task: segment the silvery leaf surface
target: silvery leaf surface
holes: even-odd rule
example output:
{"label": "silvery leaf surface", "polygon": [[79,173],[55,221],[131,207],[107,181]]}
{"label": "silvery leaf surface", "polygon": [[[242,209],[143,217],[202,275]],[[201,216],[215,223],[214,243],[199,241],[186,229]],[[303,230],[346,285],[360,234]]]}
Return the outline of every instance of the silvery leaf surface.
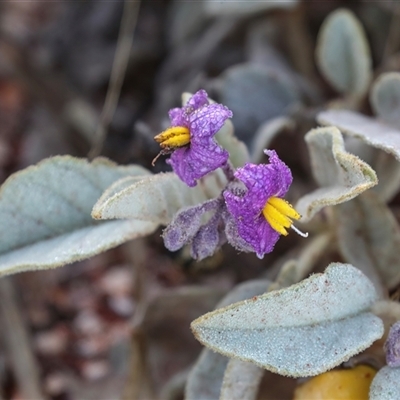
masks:
{"label": "silvery leaf surface", "polygon": [[335,127],[324,127],[311,130],[305,137],[310,154],[312,171],[315,179],[321,187],[299,199],[296,208],[302,216],[302,221],[308,221],[319,211],[325,207],[339,204],[348,201],[357,196],[366,190],[376,185],[378,181],[375,171],[366,163],[353,154],[347,152],[344,147],[343,138],[339,130]]}
{"label": "silvery leaf surface", "polygon": [[[224,124],[222,128],[216,133],[215,138],[218,143],[225,149],[229,152],[229,159],[234,167],[242,167],[245,163],[250,161],[250,157],[249,152],[245,143],[241,141],[235,136],[234,131],[234,126],[231,120],[227,119]],[[182,95],[182,104],[185,105],[193,94],[185,92]],[[211,103],[215,103],[215,100],[209,99]]]}
{"label": "silvery leaf surface", "polygon": [[[207,349],[203,349],[199,357],[191,371],[188,378],[185,391],[185,400],[195,400],[199,399],[206,400],[215,400],[219,398],[225,370],[229,360],[228,358],[220,354]],[[241,300],[247,299],[265,292],[268,288],[270,282],[266,280],[256,280],[243,283],[237,286],[231,291],[218,303],[217,308],[224,307]]]}
{"label": "silvery leaf surface", "polygon": [[[344,133],[350,136],[361,140],[368,145],[384,151],[387,156],[377,154],[376,160],[372,164],[379,178],[379,183],[374,189],[384,201],[389,201],[396,194],[400,186],[400,156],[400,130],[393,126],[389,125],[374,118],[368,117],[358,113],[346,110],[328,110],[318,114],[317,121],[324,125],[334,125]],[[390,156],[394,156],[395,160],[391,160]]]}
{"label": "silvery leaf surface", "polygon": [[119,191],[115,191],[113,187],[102,196],[94,206],[92,212],[93,219],[136,219],[144,221],[150,221],[159,225],[166,225],[170,222],[172,218],[181,208],[198,204],[210,198],[218,196],[222,189],[225,187],[226,179],[220,171],[215,171],[215,173],[209,175],[201,180],[196,187],[191,188],[181,181],[177,175],[171,172],[148,176],[133,184],[123,188]]}
{"label": "silvery leaf surface", "polygon": [[400,261],[399,257],[400,239],[400,230],[396,219],[390,210],[375,192],[368,191],[349,202],[341,204],[334,209],[339,248],[346,261],[361,269],[374,282],[376,287],[381,286],[380,281],[390,289],[396,287],[400,282]]}
{"label": "silvery leaf surface", "polygon": [[244,16],[257,13],[271,9],[276,9],[283,8],[287,9],[295,7],[298,3],[298,0],[288,0],[280,2],[272,0],[266,0],[259,2],[235,2],[227,0],[203,0],[204,9],[208,14],[213,16],[224,15],[242,15]]}
{"label": "silvery leaf surface", "polygon": [[368,117],[356,112],[345,110],[328,110],[319,113],[317,118],[318,122],[324,125],[334,125],[344,133],[361,139],[366,143],[374,147],[381,149],[394,156],[400,162],[400,130],[385,123],[381,122],[374,118]]}
{"label": "silvery leaf surface", "polygon": [[13,174],[0,188],[0,217],[4,228],[0,236],[0,275],[28,270],[52,268],[86,258],[99,253],[133,238],[146,235],[154,231],[156,227],[154,223],[139,221],[118,221],[99,223],[91,218],[90,213],[93,206],[104,190],[115,181],[126,176],[146,176],[150,172],[139,166],[120,167],[105,158],[99,158],[90,163],[85,160],[67,156],[58,156],[45,160],[34,166]]}
{"label": "silvery leaf surface", "polygon": [[291,259],[283,264],[275,281],[280,287],[285,287],[297,283],[302,280],[311,273],[319,259],[327,252],[329,247],[332,242],[332,234],[329,232],[325,232],[309,239],[296,259]]}
{"label": "silvery leaf surface", "polygon": [[261,367],[280,374],[295,377],[316,375],[334,367],[368,347],[383,335],[384,328],[381,319],[367,311],[378,298],[373,285],[358,269],[350,265],[337,263],[329,265],[324,274],[317,274],[295,285],[246,300],[204,315],[190,324],[197,339],[211,349],[227,356],[251,362]]}
{"label": "silvery leaf surface", "polygon": [[400,398],[400,368],[393,368],[385,366],[376,374],[371,384],[370,389],[369,396],[369,400],[394,400]]}
{"label": "silvery leaf surface", "polygon": [[370,101],[376,115],[384,121],[391,125],[400,127],[400,73],[396,72],[391,72],[380,75],[373,85],[370,94]]}
{"label": "silvery leaf surface", "polygon": [[285,115],[297,104],[301,101],[300,90],[286,72],[260,64],[250,63],[244,63],[235,65],[225,70],[220,77],[221,95],[221,103],[227,106],[233,113],[232,121],[235,127],[235,132],[237,136],[248,144],[250,143],[254,133],[262,123],[276,117]]}
{"label": "silvery leaf surface", "polygon": [[234,167],[242,167],[245,163],[250,161],[250,155],[247,147],[244,142],[240,141],[234,134],[234,128],[233,124],[231,120],[227,120],[223,126],[220,130],[215,136],[215,138],[220,145],[229,152],[229,159]]}
{"label": "silvery leaf surface", "polygon": [[318,66],[322,73],[335,89],[342,93],[354,95],[360,97],[366,93],[372,76],[372,63],[369,46],[363,28],[358,20],[351,11],[344,9],[338,9],[330,14],[324,22],[320,30],[317,41],[316,58]]}
{"label": "silvery leaf surface", "polygon": [[[145,177],[143,176],[127,176],[129,177],[125,177],[118,180],[109,187],[104,191],[101,197],[102,199],[106,199],[110,198],[121,191],[127,188],[140,181]],[[150,173],[145,176],[149,177],[153,175]]]}
{"label": "silvery leaf surface", "polygon": [[236,359],[230,359],[225,372],[220,396],[219,400],[255,400],[257,397],[260,382],[265,371],[254,364]]}
{"label": "silvery leaf surface", "polygon": [[374,149],[376,154],[375,153],[375,158],[371,164],[374,168],[378,177],[379,181],[378,185],[372,188],[373,191],[378,194],[379,198],[386,202],[390,202],[395,196],[398,192],[400,188],[400,162],[391,155],[383,151],[378,149]]}

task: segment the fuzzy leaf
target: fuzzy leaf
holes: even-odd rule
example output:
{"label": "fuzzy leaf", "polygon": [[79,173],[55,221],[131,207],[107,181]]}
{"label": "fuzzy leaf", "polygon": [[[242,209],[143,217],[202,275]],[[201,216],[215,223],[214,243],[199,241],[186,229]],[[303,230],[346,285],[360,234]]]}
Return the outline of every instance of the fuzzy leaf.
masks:
{"label": "fuzzy leaf", "polygon": [[326,127],[311,130],[305,137],[309,150],[314,178],[321,187],[299,199],[296,208],[303,217],[301,221],[308,221],[320,210],[325,207],[343,203],[357,196],[361,193],[377,184],[378,180],[375,172],[370,166],[354,155],[346,152],[342,136],[339,130],[335,127]]}
{"label": "fuzzy leaf", "polygon": [[367,117],[358,113],[346,110],[329,110],[319,113],[317,118],[318,122],[324,125],[333,125],[340,129],[342,132],[351,136],[359,138],[373,147],[381,149],[388,153],[393,155],[400,162],[400,130],[370,117]]}
{"label": "fuzzy leaf", "polygon": [[264,370],[251,363],[235,359],[231,359],[228,364],[225,373],[221,391],[220,400],[255,400],[257,397],[260,382],[264,373]]}
{"label": "fuzzy leaf", "polygon": [[[361,269],[371,280],[375,281],[374,276],[379,271],[380,279],[389,289],[396,287],[400,282],[400,260],[398,254],[400,246],[400,230],[397,221],[387,206],[381,201],[376,193],[369,191],[346,203],[340,205],[335,208],[339,248],[346,261]],[[380,283],[376,282],[375,286],[379,287]]]}
{"label": "fuzzy leaf", "polygon": [[112,188],[102,196],[93,208],[92,215],[94,219],[136,219],[166,225],[170,222],[172,218],[177,211],[184,207],[198,204],[210,198],[217,196],[224,186],[225,178],[222,174],[210,174],[195,187],[191,188],[181,181],[175,173],[162,173],[153,176],[147,177],[135,183],[116,192]]}
{"label": "fuzzy leaf", "polygon": [[377,372],[371,384],[369,396],[370,400],[396,400],[400,398],[400,368],[393,368],[386,366]]}
{"label": "fuzzy leaf", "polygon": [[242,167],[245,163],[250,161],[250,157],[249,152],[246,145],[241,141],[234,135],[234,128],[233,124],[231,120],[227,120],[224,125],[219,132],[215,135],[215,138],[220,145],[229,152],[229,159],[234,167]]}
{"label": "fuzzy leaf", "polygon": [[374,160],[371,162],[378,177],[379,181],[378,185],[374,186],[372,189],[379,197],[382,201],[386,202],[390,202],[395,196],[398,192],[400,188],[400,163],[391,155],[381,150],[377,149],[373,149],[375,154]]}
{"label": "fuzzy leaf", "polygon": [[[106,199],[110,198],[116,194],[127,188],[140,181],[145,177],[142,176],[127,176],[129,177],[125,177],[118,180],[109,187],[104,191],[101,197],[101,199]],[[148,177],[152,176],[150,173],[146,176]]]}
{"label": "fuzzy leaf", "polygon": [[252,362],[259,366],[280,374],[296,377],[316,375],[334,367],[368,347],[383,335],[383,323],[379,318],[368,312],[369,307],[378,299],[372,283],[357,269],[347,264],[331,264],[323,274],[317,274],[289,288],[271,292],[206,314],[194,321],[191,326],[197,339],[211,349],[229,357],[233,357]]}
{"label": "fuzzy leaf", "polygon": [[370,95],[371,104],[376,114],[386,122],[395,126],[400,126],[400,73],[396,72],[392,72],[383,74],[377,79],[372,88]]}
{"label": "fuzzy leaf", "polygon": [[267,10],[271,9],[288,8],[293,8],[298,2],[298,0],[286,0],[282,2],[278,2],[273,0],[266,0],[254,2],[243,2],[239,1],[237,2],[226,0],[205,0],[203,3],[206,12],[211,15],[247,15],[261,12]]}
{"label": "fuzzy leaf", "polygon": [[380,198],[386,201],[390,201],[397,192],[400,186],[400,148],[400,130],[374,119],[355,112],[344,110],[329,110],[318,114],[318,122],[325,125],[335,125],[344,133],[363,142],[367,145],[383,150],[383,154],[376,153],[372,163],[379,179],[379,184],[372,189],[377,192]]}
{"label": "fuzzy leaf", "polygon": [[329,246],[332,242],[332,235],[329,231],[318,235],[307,241],[298,257],[295,259],[290,259],[283,264],[275,281],[281,288],[297,283],[302,280],[311,273],[315,266],[315,265],[323,255],[327,253]]}
{"label": "fuzzy leaf", "polygon": [[[188,378],[185,393],[185,400],[195,400],[199,399],[206,400],[213,400],[219,398],[225,370],[228,363],[229,359],[208,349],[203,349],[199,357],[191,371]],[[270,282],[266,280],[258,280],[256,281],[248,281],[237,286],[230,292],[218,303],[217,308],[224,307],[238,301],[250,298],[265,292],[269,286]]]}
{"label": "fuzzy leaf", "polygon": [[85,160],[66,156],[58,156],[43,161],[37,165],[14,174],[0,188],[0,218],[4,228],[0,235],[0,275],[34,269],[44,269],[59,266],[89,257],[106,250],[130,239],[148,234],[155,230],[157,226],[152,223],[140,221],[113,221],[113,223],[99,223],[91,219],[90,213],[93,205],[105,189],[118,179],[130,175],[148,175],[148,171],[139,166],[119,167],[106,159],[100,158],[90,163]]}
{"label": "fuzzy leaf", "polygon": [[355,16],[351,11],[343,9],[338,9],[330,14],[324,22],[319,33],[317,41],[316,57],[317,63],[322,73],[325,77],[339,92],[352,94],[358,97],[363,96],[367,91],[372,75],[372,62],[368,43],[363,28]]}
{"label": "fuzzy leaf", "polygon": [[233,114],[232,122],[235,127],[235,132],[238,137],[244,141],[249,142],[253,134],[260,124],[275,117],[284,115],[288,113],[291,107],[300,102],[300,91],[286,73],[276,69],[266,67],[262,64],[244,63],[235,65],[227,69],[221,76],[221,103],[225,105],[232,110]]}

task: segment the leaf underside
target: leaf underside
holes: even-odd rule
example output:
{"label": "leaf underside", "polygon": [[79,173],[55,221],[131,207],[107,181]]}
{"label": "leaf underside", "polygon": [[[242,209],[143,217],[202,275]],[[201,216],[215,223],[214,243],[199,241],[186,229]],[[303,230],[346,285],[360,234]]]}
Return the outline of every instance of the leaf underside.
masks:
{"label": "leaf underside", "polygon": [[5,229],[0,232],[0,275],[34,269],[44,269],[59,266],[89,257],[131,239],[151,233],[156,229],[156,224],[140,221],[117,221],[102,223],[93,220],[90,215],[92,207],[103,191],[115,181],[125,176],[144,176],[150,173],[140,166],[121,167],[103,158],[99,158],[90,163],[85,160],[67,156],[57,156],[43,161],[37,165],[14,174],[0,187],[0,220]]}
{"label": "leaf underside", "polygon": [[280,374],[296,377],[316,375],[330,369],[366,348],[383,335],[383,323],[379,318],[368,312],[369,307],[376,301],[377,296],[372,284],[358,269],[346,264],[331,264],[324,274],[317,274],[289,288],[271,292],[209,313],[195,320],[191,326],[197,339],[213,350],[230,357],[252,362],[261,367]]}

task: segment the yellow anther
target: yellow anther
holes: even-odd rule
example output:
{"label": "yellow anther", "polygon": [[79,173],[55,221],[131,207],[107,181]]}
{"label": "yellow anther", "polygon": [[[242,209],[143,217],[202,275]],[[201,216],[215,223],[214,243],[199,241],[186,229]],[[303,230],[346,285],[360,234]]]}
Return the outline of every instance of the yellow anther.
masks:
{"label": "yellow anther", "polygon": [[188,128],[180,126],[171,127],[154,137],[155,141],[159,143],[162,148],[175,148],[182,147],[190,143],[190,133]]}
{"label": "yellow anther", "polygon": [[264,214],[265,217],[268,222],[272,228],[280,234],[284,236],[287,236],[288,234],[287,230],[280,224],[276,221],[272,219],[269,215],[266,215]]}
{"label": "yellow anther", "polygon": [[267,202],[263,210],[263,214],[266,219],[273,229],[285,236],[288,234],[287,230],[284,228],[289,228],[291,225],[291,220],[279,211],[273,206]]}
{"label": "yellow anther", "polygon": [[306,237],[308,234],[303,233],[296,228],[292,224],[292,219],[298,220],[301,216],[288,202],[280,198],[274,197],[269,198],[262,211],[265,218],[272,228],[280,234],[285,236],[288,235],[286,228],[292,228],[299,234]]}
{"label": "yellow anther", "polygon": [[270,197],[267,202],[283,214],[292,219],[296,220],[300,219],[301,215],[296,211],[290,203],[285,200],[281,198],[275,197]]}

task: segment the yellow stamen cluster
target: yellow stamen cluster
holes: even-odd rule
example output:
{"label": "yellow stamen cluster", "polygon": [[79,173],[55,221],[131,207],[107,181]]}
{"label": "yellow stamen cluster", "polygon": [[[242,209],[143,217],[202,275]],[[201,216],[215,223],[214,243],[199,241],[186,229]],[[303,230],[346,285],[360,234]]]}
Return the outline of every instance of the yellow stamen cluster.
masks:
{"label": "yellow stamen cluster", "polygon": [[288,235],[286,228],[292,227],[292,220],[296,220],[300,219],[300,215],[292,206],[292,205],[283,199],[276,197],[269,198],[262,211],[265,218],[272,228],[279,233],[284,236]]}
{"label": "yellow stamen cluster", "polygon": [[171,127],[154,137],[155,141],[159,143],[161,148],[175,148],[182,147],[190,143],[190,133],[188,128],[180,126]]}

